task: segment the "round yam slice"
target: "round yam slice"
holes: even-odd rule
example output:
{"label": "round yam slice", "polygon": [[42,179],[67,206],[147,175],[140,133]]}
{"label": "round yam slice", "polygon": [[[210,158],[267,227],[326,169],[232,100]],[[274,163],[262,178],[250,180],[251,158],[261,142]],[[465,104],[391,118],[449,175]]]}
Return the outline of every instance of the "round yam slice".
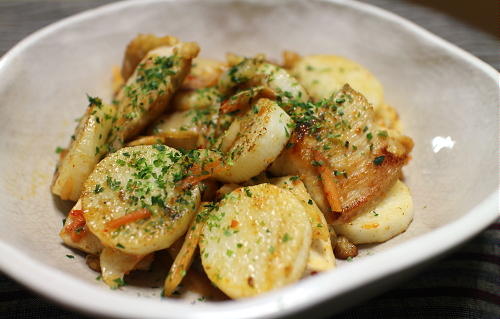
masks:
{"label": "round yam slice", "polygon": [[232,298],[240,298],[254,296],[264,292],[279,288],[296,281],[301,278],[306,266],[311,244],[312,232],[308,215],[301,202],[288,191],[270,184],[259,185],[239,188],[229,194],[208,214],[200,243],[200,252],[204,269],[212,282],[225,293]]}
{"label": "round yam slice", "polygon": [[200,192],[197,185],[181,191],[177,186],[185,174],[182,164],[181,152],[163,145],[153,145],[151,146],[139,146],[123,148],[104,159],[96,167],[85,184],[82,200],[84,214],[89,230],[100,239],[103,244],[130,254],[143,255],[158,250],[167,248],[175,241],[186,232],[187,228],[197,209],[200,199]]}

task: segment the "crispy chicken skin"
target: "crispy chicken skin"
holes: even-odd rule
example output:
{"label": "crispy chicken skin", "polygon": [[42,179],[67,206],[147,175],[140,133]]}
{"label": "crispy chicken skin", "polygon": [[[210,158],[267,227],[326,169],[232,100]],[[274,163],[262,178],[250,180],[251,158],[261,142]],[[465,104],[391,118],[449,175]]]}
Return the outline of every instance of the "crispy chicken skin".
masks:
{"label": "crispy chicken skin", "polygon": [[[342,223],[354,218],[366,204],[375,200],[383,194],[401,175],[401,168],[409,161],[409,153],[413,147],[413,140],[397,132],[377,125],[374,120],[374,110],[365,97],[346,84],[342,89],[330,98],[314,103],[296,103],[286,106],[297,126],[286,149],[270,168],[272,173],[279,175],[297,174],[301,177],[312,197],[330,221],[334,223]],[[333,178],[341,208],[333,212],[326,195],[325,183],[320,176],[320,167],[326,168]]]}

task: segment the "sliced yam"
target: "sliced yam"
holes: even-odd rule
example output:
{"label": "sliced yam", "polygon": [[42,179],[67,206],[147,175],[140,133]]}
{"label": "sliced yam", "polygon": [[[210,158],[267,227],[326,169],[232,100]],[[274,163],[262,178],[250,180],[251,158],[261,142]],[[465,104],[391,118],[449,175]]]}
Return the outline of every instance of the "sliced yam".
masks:
{"label": "sliced yam", "polygon": [[186,77],[182,85],[182,88],[187,89],[200,89],[205,88],[216,85],[219,77],[226,68],[226,64],[220,61],[200,57],[196,57],[193,61],[192,67],[190,73]]}
{"label": "sliced yam", "polygon": [[190,69],[192,59],[199,53],[199,46],[194,43],[180,43],[172,47],[163,46],[148,52],[116,97],[118,108],[117,120],[113,128],[109,143],[111,151],[115,151],[121,148],[124,144],[139,133],[165,111],[172,96],[179,87]]}
{"label": "sliced yam", "polygon": [[260,55],[253,58],[242,58],[240,62],[234,65],[220,76],[217,87],[223,95],[228,96],[237,87],[247,87],[263,86],[271,90],[277,95],[281,96],[283,102],[293,99],[305,102],[309,99],[307,92],[298,81],[283,68],[271,63],[265,61],[265,57]]}
{"label": "sliced yam", "polygon": [[162,135],[167,137],[166,142],[187,147],[180,147],[185,149],[204,148],[209,144],[209,140],[215,143],[215,138],[209,138],[215,134],[215,124],[218,118],[218,107],[204,109],[193,109],[182,111],[178,111],[162,116],[155,124],[150,131],[157,135]]}
{"label": "sliced yam", "polygon": [[297,101],[306,102],[309,100],[309,95],[303,85],[285,69],[270,63],[262,63],[257,70],[257,76],[262,78],[262,84],[274,91],[276,95],[280,95],[284,103],[289,99]]}
{"label": "sliced yam", "polygon": [[176,37],[168,36],[158,37],[152,34],[139,34],[129,43],[126,49],[121,70],[122,79],[127,80],[133,73],[137,66],[144,58],[148,52],[159,47],[164,46],[171,46],[176,45],[179,41]]}
{"label": "sliced yam", "polygon": [[300,201],[288,191],[270,184],[259,185],[239,188],[227,195],[218,206],[214,206],[207,216],[200,244],[200,251],[203,267],[210,280],[220,289],[231,298],[240,298],[254,296],[264,292],[279,288],[296,281],[300,279],[305,270],[309,254],[312,232],[308,215]]}
{"label": "sliced yam", "polygon": [[172,113],[163,115],[158,119],[149,131],[153,134],[157,135],[166,134],[180,133],[198,135],[198,131],[195,117],[198,113],[191,110],[186,110],[184,111],[176,111]]}
{"label": "sliced yam", "polygon": [[228,184],[225,184],[220,187],[216,192],[216,198],[218,199],[222,199],[225,195],[230,193],[236,189],[241,187],[241,185],[232,183]]}
{"label": "sliced yam", "polygon": [[85,218],[90,231],[99,238],[104,245],[135,255],[143,255],[168,247],[185,233],[198,207],[200,199],[200,191],[197,185],[182,190],[178,189],[178,184],[187,173],[182,155],[176,150],[163,145],[126,147],[102,160],[87,180],[83,194],[82,203]]}
{"label": "sliced yam", "polygon": [[341,89],[347,83],[353,88],[365,96],[370,103],[376,107],[383,103],[383,88],[381,84],[373,74],[365,68],[357,63],[348,59],[339,56],[329,55],[313,55],[302,57],[299,61],[295,62],[289,73],[293,74],[316,102],[324,98],[328,98]]}
{"label": "sliced yam", "polygon": [[220,112],[223,114],[239,111],[245,110],[253,104],[253,101],[257,101],[260,97],[261,98],[275,99],[276,97],[273,91],[267,87],[261,86],[243,90],[230,97],[230,98],[223,102],[220,108]]}
{"label": "sliced yam", "polygon": [[168,146],[172,147],[176,149],[182,149],[187,150],[196,148],[197,142],[199,136],[196,132],[188,131],[179,131],[175,132],[162,133],[158,135],[148,136],[142,136],[128,143],[127,142],[127,146],[152,145],[159,144],[164,144]]}
{"label": "sliced yam", "polygon": [[189,90],[180,90],[176,93],[171,102],[172,109],[180,111],[194,109],[206,109],[212,106],[217,105],[220,101],[220,94],[217,88],[201,88],[203,89]]}
{"label": "sliced yam", "polygon": [[[176,255],[175,259],[165,280],[164,287],[164,296],[171,296],[181,282],[188,271],[193,260],[196,249],[198,245],[203,227],[203,221],[198,218],[194,218],[187,232],[182,245],[179,251]],[[201,210],[206,209],[203,204],[199,206]]]}
{"label": "sliced yam", "polygon": [[221,138],[221,149],[225,154],[225,160],[228,165],[228,169],[216,174],[214,178],[227,183],[238,183],[243,182],[257,175],[265,170],[267,166],[275,160],[284,148],[290,136],[293,126],[293,120],[273,101],[262,98],[257,101],[252,108],[243,116],[236,119],[231,125]]}
{"label": "sliced yam", "polygon": [[328,270],[335,267],[335,257],[333,251],[330,234],[326,220],[321,211],[312,199],[301,180],[296,176],[290,176],[273,179],[273,184],[289,191],[300,201],[308,215],[312,230],[312,241],[307,264],[305,274],[307,275]]}
{"label": "sliced yam", "polygon": [[335,230],[339,235],[343,235],[355,244],[367,244],[383,242],[403,232],[407,229],[413,218],[413,204],[411,195],[408,188],[402,181],[398,180],[388,191],[379,202],[364,210],[364,212],[349,222],[341,224],[334,225]]}
{"label": "sliced yam", "polygon": [[91,233],[87,228],[85,219],[83,215],[81,200],[78,200],[74,207],[71,210],[66,219],[63,227],[59,234],[61,238],[66,245],[80,250],[90,254],[99,254],[103,247],[98,238]]}
{"label": "sliced yam", "polygon": [[136,268],[136,267],[145,256],[143,255],[135,255],[127,254],[123,252],[106,246],[101,252],[99,261],[101,269],[102,280],[112,289],[116,289],[124,285],[124,276]]}
{"label": "sliced yam", "polygon": [[77,126],[74,136],[67,152],[58,165],[55,172],[51,189],[52,193],[59,196],[62,200],[68,200],[77,201],[80,197],[83,187],[85,181],[101,158],[107,152],[106,143],[112,124],[115,119],[116,111],[114,107],[109,105],[103,104],[99,98],[93,98],[89,97],[89,107]]}
{"label": "sliced yam", "polygon": [[237,86],[247,82],[251,79],[255,78],[258,67],[263,63],[265,57],[260,55],[254,58],[236,58],[238,57],[231,58],[235,64],[234,66],[229,60],[231,67],[220,75],[216,88],[220,91],[221,95],[228,96]]}
{"label": "sliced yam", "polygon": [[286,69],[292,69],[295,65],[296,63],[300,61],[301,57],[298,53],[291,51],[286,50],[282,52],[283,62],[282,66]]}

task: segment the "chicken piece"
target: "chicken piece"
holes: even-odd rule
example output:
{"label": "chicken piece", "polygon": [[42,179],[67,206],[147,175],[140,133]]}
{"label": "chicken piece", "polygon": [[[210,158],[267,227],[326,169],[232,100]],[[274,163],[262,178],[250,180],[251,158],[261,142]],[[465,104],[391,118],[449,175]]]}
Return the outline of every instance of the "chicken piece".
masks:
{"label": "chicken piece", "polygon": [[329,223],[344,222],[354,218],[366,204],[377,198],[390,188],[401,174],[401,169],[408,161],[413,142],[409,137],[403,136],[397,132],[384,129],[375,124],[373,107],[369,104],[364,96],[352,89],[349,85],[345,85],[340,91],[329,99],[313,103],[309,102],[305,103],[295,102],[288,111],[297,126],[285,150],[269,169],[276,175],[300,175],[313,198],[325,215]]}

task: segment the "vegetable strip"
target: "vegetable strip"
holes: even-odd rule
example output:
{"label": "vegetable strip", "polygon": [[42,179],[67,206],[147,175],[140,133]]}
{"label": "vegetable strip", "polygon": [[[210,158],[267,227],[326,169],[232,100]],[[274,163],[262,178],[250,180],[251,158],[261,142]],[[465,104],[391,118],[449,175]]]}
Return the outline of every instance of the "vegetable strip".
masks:
{"label": "vegetable strip", "polygon": [[133,212],[118,218],[110,221],[106,223],[106,227],[108,230],[112,230],[124,225],[128,224],[141,219],[145,219],[151,217],[151,212],[147,209],[140,209]]}
{"label": "vegetable strip", "polygon": [[190,187],[202,181],[211,177],[216,173],[221,171],[225,169],[225,167],[221,165],[220,161],[215,161],[201,166],[196,164],[192,166],[190,172],[190,176],[188,176],[181,181],[179,188],[182,190]]}

